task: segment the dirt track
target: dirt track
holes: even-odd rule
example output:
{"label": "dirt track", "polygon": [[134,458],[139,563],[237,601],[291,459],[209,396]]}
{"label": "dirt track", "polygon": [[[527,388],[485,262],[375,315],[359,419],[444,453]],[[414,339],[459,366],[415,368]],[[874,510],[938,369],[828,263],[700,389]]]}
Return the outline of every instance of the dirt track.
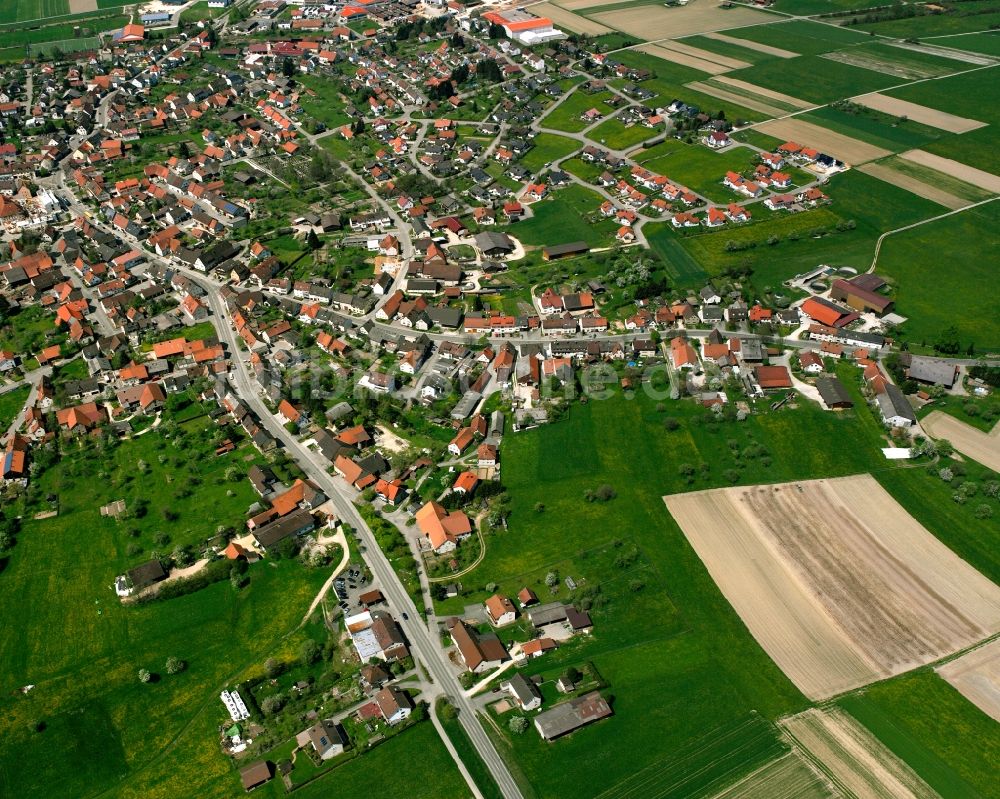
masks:
{"label": "dirt track", "polygon": [[996,424],[989,433],[984,432],[940,411],[933,411],[921,421],[921,425],[927,434],[935,438],[944,438],[951,442],[960,453],[996,471],[1000,471],[1000,423]]}
{"label": "dirt track", "polygon": [[635,36],[645,41],[680,38],[686,36],[774,21],[774,17],[770,14],[739,6],[725,10],[717,5],[695,3],[687,6],[669,8],[653,5],[604,12],[593,15],[592,19],[615,29]]}
{"label": "dirt track", "polygon": [[939,799],[938,794],[925,783],[915,772],[846,712],[836,708],[825,710],[811,709],[778,723],[793,740],[793,748],[817,764],[849,795],[857,799]]}
{"label": "dirt track", "polygon": [[868,474],[853,477],[764,486],[712,490],[664,497],[666,504],[719,587],[759,643],[800,690],[812,699],[822,699],[933,661],[979,641],[1000,630],[1000,590],[930,535]]}
{"label": "dirt track", "polygon": [[735,45],[759,52],[782,58],[792,58],[797,57],[801,54],[780,48],[745,39],[729,36],[723,33],[714,33],[703,34],[708,38],[714,39],[718,41]]}
{"label": "dirt track", "polygon": [[1000,723],[1000,638],[955,660],[937,669],[938,674],[981,710]]}
{"label": "dirt track", "polygon": [[917,149],[901,153],[899,156],[915,163],[946,173],[958,179],[972,184],[995,194],[1000,194],[1000,176],[967,165],[954,160],[942,157],[922,150]]}
{"label": "dirt track", "polygon": [[967,201],[930,184],[925,183],[911,176],[899,172],[883,164],[870,163],[859,166],[858,170],[917,195],[938,203],[953,210],[968,205]]}
{"label": "dirt track", "polygon": [[983,122],[965,118],[907,101],[881,94],[877,92],[853,98],[855,102],[873,109],[897,116],[904,116],[913,121],[953,133],[962,133],[986,126]]}
{"label": "dirt track", "polygon": [[793,118],[769,121],[753,126],[761,132],[785,140],[792,140],[804,146],[812,147],[853,165],[879,159],[891,155],[890,151],[835,132],[815,124],[800,119]]}

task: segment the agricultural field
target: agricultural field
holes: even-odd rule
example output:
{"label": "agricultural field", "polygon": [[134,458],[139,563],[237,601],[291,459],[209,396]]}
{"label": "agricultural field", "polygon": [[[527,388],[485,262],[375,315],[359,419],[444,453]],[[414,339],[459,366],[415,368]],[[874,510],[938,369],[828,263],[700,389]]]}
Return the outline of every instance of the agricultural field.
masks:
{"label": "agricultural field", "polygon": [[798,116],[798,120],[825,128],[834,133],[892,152],[896,152],[919,147],[937,140],[948,134],[910,119],[902,122],[882,113],[860,109],[854,114],[854,106],[849,106],[850,110],[842,107],[824,106]]}
{"label": "agricultural field", "polygon": [[51,17],[69,14],[70,10],[69,0],[7,0],[0,8],[0,24],[31,21]]}
{"label": "agricultural field", "polygon": [[980,53],[993,56],[1000,56],[1000,34],[993,32],[984,32],[954,36],[936,37],[932,40],[933,45],[949,47],[969,52]]}
{"label": "agricultural field", "polygon": [[812,769],[803,758],[793,752],[772,761],[734,785],[716,795],[713,799],[805,799],[840,799],[843,795],[820,773]]}
{"label": "agricultural field", "polygon": [[573,139],[552,134],[540,133],[532,140],[533,148],[519,161],[523,166],[533,172],[538,172],[548,163],[557,161],[571,154],[582,147],[581,143]]}
{"label": "agricultural field", "polygon": [[[488,535],[484,563],[461,581],[475,592],[438,604],[436,611],[442,616],[489,595],[480,587],[493,580],[505,594],[527,585],[545,586],[542,580],[550,569],[600,587],[601,604],[592,608],[594,635],[532,663],[529,669],[550,680],[568,666],[592,662],[615,694],[615,716],[553,745],[543,745],[531,731],[520,737],[497,731],[501,750],[533,785],[535,799],[572,795],[623,795],[647,776],[668,795],[688,797],[676,782],[719,756],[721,775],[709,767],[698,789],[714,781],[714,794],[780,754],[747,715],[752,709],[771,720],[804,709],[804,700],[754,641],[663,506],[662,494],[731,484],[729,477],[746,484],[875,471],[924,527],[949,531],[949,545],[968,544],[981,550],[968,555],[993,575],[1000,573],[999,522],[989,521],[990,538],[968,509],[950,503],[948,486],[920,470],[888,467],[877,448],[882,428],[863,404],[847,415],[825,413],[807,403],[783,412],[756,414],[743,423],[699,424],[701,410],[692,404],[652,399],[639,390],[631,401],[620,395],[572,407],[567,418],[538,429],[509,435],[503,440],[504,480],[512,501],[508,530]],[[606,482],[619,496],[608,502],[581,502],[584,493]],[[756,442],[768,452],[766,459],[732,457],[731,438],[738,454]],[[750,745],[755,761],[734,769],[730,757]],[[632,566],[615,567],[613,552],[629,553],[634,546],[638,555]],[[659,432],[666,415],[679,419],[680,430]],[[659,731],[655,748],[647,733],[650,723]],[[698,757],[693,750],[712,746],[707,755]],[[679,467],[694,466],[691,481]],[[638,592],[629,586],[635,578],[644,585]]]}
{"label": "agricultural field", "polygon": [[[796,58],[763,62],[748,69],[731,72],[728,76],[774,91],[792,91],[795,96],[816,103],[825,103],[844,98],[876,91],[899,84],[900,78],[880,72],[814,55],[806,55]],[[788,78],[789,74],[809,74],[809,80],[796,82],[790,87]]]}
{"label": "agricultural field", "polygon": [[869,732],[842,710],[834,708],[826,710],[811,709],[782,721],[780,725],[792,742],[794,749],[831,777],[837,786],[841,786],[848,796],[870,799],[939,799],[939,795],[932,789],[902,760],[895,755]]}
{"label": "agricultural field", "polygon": [[833,26],[805,20],[793,20],[723,31],[726,36],[741,40],[746,40],[790,51],[803,56],[817,55],[841,48],[869,42],[870,38],[866,34],[847,28]]}
{"label": "agricultural field", "polygon": [[968,2],[946,3],[947,13],[920,15],[908,18],[863,23],[852,27],[856,31],[897,38],[923,38],[928,35],[939,36],[972,32],[983,32],[994,28],[1000,21],[1000,12],[990,0],[969,0]]}
{"label": "agricultural field", "polygon": [[921,420],[921,424],[927,434],[935,438],[942,438],[951,442],[960,453],[1000,473],[1000,425],[995,425],[991,431],[985,432],[969,425],[951,415],[935,410]]}
{"label": "agricultural field", "polygon": [[868,475],[749,488],[733,488],[667,496],[666,505],[725,594],[761,645],[803,693],[814,699],[823,699],[930,662],[1000,631],[1000,589],[949,551]]}
{"label": "agricultural field", "polygon": [[[968,297],[989,296],[995,285],[995,274],[989,262],[997,245],[996,231],[1000,213],[997,203],[990,203],[955,215],[886,237],[879,252],[877,270],[892,279],[897,312],[909,319],[901,328],[907,340],[915,342],[934,341],[941,331],[952,326],[958,330],[963,352],[972,343],[980,351],[988,351],[1000,346],[1000,331],[995,323],[996,315],[989,310],[989,304],[969,303]],[[950,256],[962,264],[961,270],[942,270],[935,249],[943,239],[947,240]]]}
{"label": "agricultural field", "polygon": [[1000,762],[1000,735],[997,731],[997,723],[931,670],[923,670],[868,687],[864,691],[839,699],[836,704],[845,710],[908,766],[943,799],[996,799],[1000,793],[993,768],[983,765]]}
{"label": "agricultural field", "polygon": [[621,7],[611,5],[588,12],[588,18],[610,28],[626,33],[644,41],[653,41],[669,37],[675,38],[766,21],[774,18],[764,12],[740,6],[727,8],[710,5],[700,5],[696,3],[688,6],[668,8],[658,4],[652,5],[632,4]]}
{"label": "agricultural field", "polygon": [[989,643],[937,668],[936,672],[978,708],[996,721],[1000,723],[1000,638]]}

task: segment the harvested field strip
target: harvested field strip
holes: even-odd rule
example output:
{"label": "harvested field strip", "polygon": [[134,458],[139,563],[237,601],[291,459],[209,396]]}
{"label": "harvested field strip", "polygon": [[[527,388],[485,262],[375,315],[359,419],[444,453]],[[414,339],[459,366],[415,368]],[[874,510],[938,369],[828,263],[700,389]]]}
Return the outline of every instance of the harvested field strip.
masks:
{"label": "harvested field strip", "polygon": [[960,453],[996,471],[1000,471],[1000,423],[994,426],[991,432],[986,433],[948,414],[934,410],[921,421],[921,425],[927,434],[935,438],[944,438],[951,442]]}
{"label": "harvested field strip", "polygon": [[721,76],[715,76],[704,83],[709,86],[714,86],[716,91],[722,92],[729,96],[748,100],[771,109],[776,109],[781,113],[773,114],[775,116],[783,116],[800,109],[796,105],[768,96],[772,93],[754,92],[747,88],[721,81]]}
{"label": "harvested field strip", "polygon": [[783,720],[780,724],[792,740],[793,746],[825,773],[850,796],[860,799],[938,799],[938,795],[909,767],[848,714],[840,709],[825,710],[811,709],[801,714]]}
{"label": "harvested field strip", "polygon": [[685,85],[690,88],[715,98],[738,104],[750,109],[775,117],[783,116],[788,113],[788,109],[778,107],[719,87],[707,82],[693,82]]}
{"label": "harvested field strip", "polygon": [[782,119],[761,123],[753,127],[763,133],[784,140],[793,140],[803,145],[815,148],[850,164],[857,164],[879,159],[891,155],[890,151],[829,130],[823,127],[798,119]]}
{"label": "harvested field strip", "polygon": [[706,37],[722,42],[735,45],[777,57],[782,58],[793,58],[801,54],[792,51],[746,39],[740,39],[721,33],[706,33]]}
{"label": "harvested field strip", "polygon": [[645,44],[633,48],[639,51],[665,60],[674,63],[714,75],[728,71],[730,68],[711,61],[696,57],[656,44]]}
{"label": "harvested field strip", "polygon": [[997,639],[950,662],[936,669],[937,673],[977,707],[996,721],[1000,723],[1000,639]]}
{"label": "harvested field strip", "polygon": [[906,80],[915,80],[941,76],[948,74],[948,70],[938,68],[927,65],[919,65],[911,62],[903,63],[873,53],[866,49],[857,48],[849,50],[842,50],[821,54],[822,58]]}
{"label": "harvested field strip", "polygon": [[549,18],[556,26],[566,28],[571,31],[588,35],[599,35],[612,32],[611,28],[551,3],[546,2],[532,7],[532,11],[540,16]]}
{"label": "harvested field strip", "polygon": [[965,118],[876,92],[855,98],[855,102],[873,109],[898,116],[904,116],[917,122],[953,133],[962,133],[986,126],[987,123]]}
{"label": "harvested field strip", "polygon": [[951,552],[911,517],[869,474],[852,477],[763,486],[711,490],[664,497],[669,509],[719,587],[761,645],[806,696],[821,699],[927,663],[979,641],[1000,629],[1000,589]]}
{"label": "harvested field strip", "polygon": [[968,204],[965,200],[935,186],[924,182],[914,177],[896,171],[889,166],[881,163],[868,163],[857,167],[860,171],[937,203],[953,210],[963,207]]}
{"label": "harvested field strip", "polygon": [[715,79],[718,83],[723,83],[730,87],[786,104],[796,109],[812,108],[815,104],[802,99],[731,77],[724,76]]}
{"label": "harvested field strip", "polygon": [[812,768],[797,753],[793,752],[771,762],[726,790],[716,795],[715,799],[842,799],[843,794],[836,790],[828,780]]}
{"label": "harvested field strip", "polygon": [[716,63],[729,69],[742,69],[754,66],[749,62],[721,55],[699,48],[679,42],[673,41],[657,43],[661,47],[696,58]]}
{"label": "harvested field strip", "polygon": [[[657,5],[644,5],[623,9],[605,11],[588,15],[591,19],[646,41],[651,41],[680,38],[684,36],[765,23],[774,19],[769,13],[738,6],[726,10],[709,4],[703,5],[696,3],[682,7],[667,8]],[[533,7],[534,13],[539,13],[537,7]]]}
{"label": "harvested field strip", "polygon": [[994,194],[978,186],[968,183],[941,171],[930,168],[902,158],[898,156],[894,156],[879,163],[889,167],[898,173],[912,177],[962,199],[967,203],[978,202],[994,196]]}
{"label": "harvested field strip", "polygon": [[994,194],[1000,194],[1000,176],[918,149],[901,153],[900,157],[913,162],[951,175],[959,179],[984,189]]}
{"label": "harvested field strip", "polygon": [[946,47],[924,44],[918,44],[902,41],[885,43],[890,46],[943,58],[960,61],[971,64],[984,66],[997,63],[995,59],[985,57]]}

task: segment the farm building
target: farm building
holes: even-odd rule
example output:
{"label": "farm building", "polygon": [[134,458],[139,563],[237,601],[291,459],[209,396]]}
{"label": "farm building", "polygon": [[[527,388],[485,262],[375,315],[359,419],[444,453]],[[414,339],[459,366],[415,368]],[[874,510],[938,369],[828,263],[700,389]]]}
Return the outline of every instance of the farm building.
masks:
{"label": "farm building", "polygon": [[838,378],[831,376],[819,376],[816,381],[816,387],[819,393],[823,403],[828,409],[844,409],[853,407],[853,402],[850,397],[845,386]]}
{"label": "farm building", "polygon": [[612,711],[608,703],[598,692],[595,691],[560,704],[545,712],[538,715],[535,719],[535,726],[542,738],[546,740],[552,740],[572,732],[584,726],[612,715]]}

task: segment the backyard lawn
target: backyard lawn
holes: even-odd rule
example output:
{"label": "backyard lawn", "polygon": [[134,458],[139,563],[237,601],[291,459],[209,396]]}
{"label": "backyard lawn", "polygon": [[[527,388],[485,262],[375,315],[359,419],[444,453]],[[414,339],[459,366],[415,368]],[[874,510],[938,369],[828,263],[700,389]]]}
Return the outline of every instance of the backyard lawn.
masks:
{"label": "backyard lawn", "polygon": [[573,139],[552,134],[540,133],[532,140],[533,146],[520,162],[525,168],[535,173],[539,172],[545,164],[556,161],[574,152],[582,147],[581,143]]}
{"label": "backyard lawn", "polygon": [[612,113],[614,109],[602,101],[612,98],[612,94],[607,91],[591,93],[578,89],[572,93],[561,103],[543,117],[540,124],[544,127],[569,132],[578,132],[584,130],[590,123],[583,120],[581,116],[590,109],[595,108],[605,116]]}
{"label": "backyard lawn", "polygon": [[597,217],[599,221],[593,220],[603,200],[599,194],[576,184],[557,190],[548,198],[532,205],[533,217],[517,223],[510,229],[512,234],[525,244],[531,246],[546,246],[583,240],[592,246],[606,246],[613,243],[616,226],[612,221]]}

